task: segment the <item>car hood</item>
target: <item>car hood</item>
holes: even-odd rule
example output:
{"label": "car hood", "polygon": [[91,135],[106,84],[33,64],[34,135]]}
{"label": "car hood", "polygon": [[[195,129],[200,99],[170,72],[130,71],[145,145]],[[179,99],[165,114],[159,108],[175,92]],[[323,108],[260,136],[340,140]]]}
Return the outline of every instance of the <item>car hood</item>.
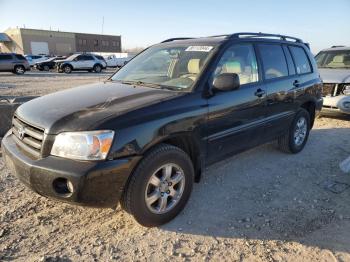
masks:
{"label": "car hood", "polygon": [[108,119],[124,114],[130,111],[151,105],[178,95],[178,93],[170,90],[163,90],[139,86],[133,86],[110,81],[106,82],[83,86],[66,90],[40,97],[30,101],[22,105],[17,109],[16,114],[20,119],[37,127],[45,129],[45,133],[50,134],[56,134],[65,131],[73,131],[92,130]]}
{"label": "car hood", "polygon": [[323,68],[319,68],[319,72],[324,83],[350,83],[350,69],[335,69]]}

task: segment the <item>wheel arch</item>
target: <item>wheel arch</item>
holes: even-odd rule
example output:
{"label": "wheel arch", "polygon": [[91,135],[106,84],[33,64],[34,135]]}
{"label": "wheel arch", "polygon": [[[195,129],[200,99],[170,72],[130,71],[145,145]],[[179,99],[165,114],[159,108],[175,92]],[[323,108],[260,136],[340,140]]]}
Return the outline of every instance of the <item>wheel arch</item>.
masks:
{"label": "wheel arch", "polygon": [[310,130],[313,127],[315,118],[316,102],[311,100],[307,101],[301,104],[300,107],[304,109],[309,113],[310,117]]}

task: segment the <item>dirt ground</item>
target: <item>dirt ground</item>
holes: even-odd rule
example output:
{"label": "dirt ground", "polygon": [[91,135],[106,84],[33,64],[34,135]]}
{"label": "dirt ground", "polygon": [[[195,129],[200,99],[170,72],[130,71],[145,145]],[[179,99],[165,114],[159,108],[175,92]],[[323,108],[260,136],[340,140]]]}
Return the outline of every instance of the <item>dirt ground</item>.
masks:
{"label": "dirt ground", "polygon": [[[0,156],[0,261],[108,261],[112,260],[131,261],[326,261],[350,261],[350,174],[343,173],[338,165],[350,155],[350,119],[324,118],[317,119],[305,149],[297,155],[288,155],[276,150],[274,143],[267,144],[235,156],[209,167],[204,173],[201,182],[195,185],[190,200],[185,209],[176,219],[159,228],[144,228],[137,224],[131,216],[121,210],[84,208],[62,203],[39,196],[23,186],[8,170]],[[0,74],[0,95],[40,95],[87,83],[103,80],[109,74],[99,75],[91,73],[74,73],[68,76],[51,73],[37,73],[33,72],[22,76],[16,76],[9,74]]]}

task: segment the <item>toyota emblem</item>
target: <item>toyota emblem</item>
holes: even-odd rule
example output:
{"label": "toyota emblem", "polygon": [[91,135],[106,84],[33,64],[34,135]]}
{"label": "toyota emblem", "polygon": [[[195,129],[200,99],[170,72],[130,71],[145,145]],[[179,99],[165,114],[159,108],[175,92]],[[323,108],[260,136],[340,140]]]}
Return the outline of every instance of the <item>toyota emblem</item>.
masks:
{"label": "toyota emblem", "polygon": [[25,131],[24,128],[20,128],[18,131],[19,137],[22,141],[25,135]]}

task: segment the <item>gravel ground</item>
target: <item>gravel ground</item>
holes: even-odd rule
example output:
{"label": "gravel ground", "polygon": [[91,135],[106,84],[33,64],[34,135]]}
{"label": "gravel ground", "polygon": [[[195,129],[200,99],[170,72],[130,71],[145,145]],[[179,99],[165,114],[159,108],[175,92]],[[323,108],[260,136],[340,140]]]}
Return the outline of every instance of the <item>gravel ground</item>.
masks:
{"label": "gravel ground", "polygon": [[[350,176],[341,171],[339,164],[350,155],[350,119],[328,118],[319,118],[316,122],[305,149],[297,155],[290,155],[279,152],[273,143],[264,145],[227,159],[210,167],[205,171],[201,182],[195,185],[193,193],[184,211],[173,221],[159,228],[144,228],[137,224],[131,216],[121,210],[83,208],[62,203],[39,196],[23,186],[8,170],[0,156],[0,261],[16,260],[21,261],[108,261],[112,260],[133,261],[137,260],[160,261],[307,261],[350,261]],[[0,94],[40,95],[90,82],[100,81],[109,74],[103,76],[89,73],[77,73],[70,75],[63,75],[32,72],[20,77],[7,74],[0,74],[0,90]],[[11,87],[7,89],[1,89],[6,85]]]}

